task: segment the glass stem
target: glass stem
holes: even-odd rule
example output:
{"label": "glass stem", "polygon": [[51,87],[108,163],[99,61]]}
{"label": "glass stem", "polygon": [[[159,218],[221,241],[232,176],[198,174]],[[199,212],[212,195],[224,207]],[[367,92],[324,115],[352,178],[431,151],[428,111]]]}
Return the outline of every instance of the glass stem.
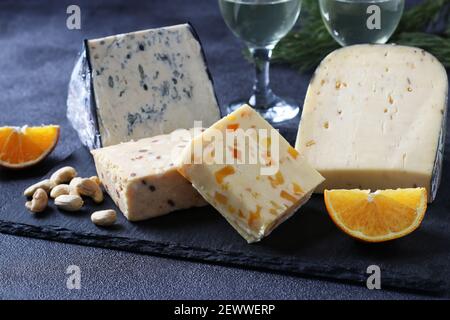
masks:
{"label": "glass stem", "polygon": [[273,93],[269,86],[270,81],[269,76],[270,60],[272,53],[272,49],[262,48],[249,48],[252,55],[255,66],[255,79],[253,89],[253,94],[250,100],[250,104],[254,107],[258,109],[264,109],[269,107],[275,98]]}

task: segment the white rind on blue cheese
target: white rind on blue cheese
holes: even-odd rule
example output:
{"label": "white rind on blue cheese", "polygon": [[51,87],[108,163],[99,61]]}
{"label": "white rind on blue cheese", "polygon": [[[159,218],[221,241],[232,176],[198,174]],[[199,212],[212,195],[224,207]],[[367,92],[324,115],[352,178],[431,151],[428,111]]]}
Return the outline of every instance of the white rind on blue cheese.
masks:
{"label": "white rind on blue cheese", "polygon": [[448,80],[445,68],[435,57],[419,48],[389,45],[356,45],[337,50],[326,57],[316,71],[308,89],[299,128],[296,147],[307,159],[326,179],[317,191],[328,189],[390,189],[410,187],[427,187],[429,203],[435,199],[441,175],[445,140],[448,91]]}
{"label": "white rind on blue cheese", "polygon": [[[194,121],[202,121],[202,126],[209,126],[221,117],[211,78],[208,72],[202,49],[195,31],[188,23],[169,27],[141,31],[85,41],[85,49],[74,70],[69,90],[68,107],[68,116],[85,144],[92,148],[112,145],[127,141],[169,133],[178,128],[190,128],[194,126]],[[88,133],[79,131],[88,127]],[[92,132],[97,132],[97,140]],[[85,90],[80,94],[81,89]]]}

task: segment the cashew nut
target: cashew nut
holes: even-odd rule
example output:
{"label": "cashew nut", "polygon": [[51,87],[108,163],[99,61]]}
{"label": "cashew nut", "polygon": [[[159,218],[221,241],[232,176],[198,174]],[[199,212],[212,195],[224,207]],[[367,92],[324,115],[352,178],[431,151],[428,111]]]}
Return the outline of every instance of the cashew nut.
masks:
{"label": "cashew nut", "polygon": [[97,183],[92,180],[88,178],[84,178],[75,183],[75,188],[76,192],[80,195],[91,197],[94,201],[94,202],[98,203],[102,202],[104,198],[102,189],[101,189]]}
{"label": "cashew nut", "polygon": [[117,217],[116,211],[111,209],[109,210],[103,210],[94,212],[91,216],[91,220],[95,225],[102,226],[109,226],[113,225],[116,221]]}
{"label": "cashew nut", "polygon": [[31,197],[32,197],[37,190],[41,188],[42,189],[47,193],[53,189],[56,185],[55,182],[49,179],[45,179],[45,180],[39,182],[27,188],[24,192],[24,196]]}
{"label": "cashew nut", "polygon": [[76,177],[71,180],[69,185],[70,189],[70,190],[69,194],[72,195],[79,195],[79,194],[76,189],[76,185],[80,183],[82,179],[81,177]]}
{"label": "cashew nut", "polygon": [[25,205],[29,211],[30,210],[32,213],[36,213],[41,212],[45,210],[48,204],[48,198],[47,193],[44,189],[40,188],[38,188],[34,193],[31,201],[27,201]]}
{"label": "cashew nut", "polygon": [[66,184],[62,184],[55,186],[51,191],[50,193],[50,197],[54,199],[61,195],[66,195],[70,194],[70,186]]}
{"label": "cashew nut", "polygon": [[81,197],[77,195],[61,195],[56,198],[54,202],[57,207],[64,210],[69,211],[76,211],[80,210],[84,203]]}
{"label": "cashew nut", "polygon": [[77,175],[77,171],[72,167],[68,166],[59,169],[51,175],[50,180],[54,181],[56,185],[66,183],[72,180]]}
{"label": "cashew nut", "polygon": [[98,176],[91,176],[89,179],[93,181],[98,185],[101,186],[101,182]]}

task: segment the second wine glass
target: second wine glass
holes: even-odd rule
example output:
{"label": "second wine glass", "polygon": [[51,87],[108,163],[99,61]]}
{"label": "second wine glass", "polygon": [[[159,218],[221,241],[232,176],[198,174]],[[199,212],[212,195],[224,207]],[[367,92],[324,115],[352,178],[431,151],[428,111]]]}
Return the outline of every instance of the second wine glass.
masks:
{"label": "second wine glass", "polygon": [[219,5],[225,21],[230,30],[247,45],[253,58],[255,66],[255,78],[253,88],[253,95],[247,100],[238,101],[227,106],[227,111],[232,112],[243,104],[247,103],[259,111],[266,120],[273,123],[279,123],[296,117],[299,112],[299,107],[296,103],[289,102],[275,95],[270,88],[269,83],[269,70],[271,54],[273,49],[280,39],[290,31],[297,21],[301,7],[302,0],[219,0]]}
{"label": "second wine glass", "polygon": [[395,31],[401,19],[405,4],[404,0],[319,0],[320,9],[321,15],[327,29],[333,38],[342,46],[367,43],[376,44],[382,44],[386,43]]}

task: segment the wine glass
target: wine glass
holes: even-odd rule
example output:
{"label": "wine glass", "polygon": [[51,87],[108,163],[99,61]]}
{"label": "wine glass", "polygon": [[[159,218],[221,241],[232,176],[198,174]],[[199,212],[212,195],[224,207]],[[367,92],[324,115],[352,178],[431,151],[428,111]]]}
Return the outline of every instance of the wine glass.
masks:
{"label": "wine glass", "polygon": [[404,0],[319,0],[320,9],[321,15],[327,29],[334,39],[342,46],[365,43],[380,44],[386,43],[395,31],[399,23],[403,13],[405,3]]}
{"label": "wine glass", "polygon": [[295,103],[287,101],[275,95],[269,87],[269,70],[271,54],[273,49],[280,39],[286,35],[292,28],[295,24],[300,13],[302,0],[219,0],[219,6],[225,22],[232,32],[246,44],[253,58],[256,72],[253,89],[253,94],[249,100],[245,100],[232,103],[227,106],[227,113],[231,112],[245,103],[249,104],[257,110],[268,121],[274,123],[282,122],[296,117],[299,112],[299,106]]}

